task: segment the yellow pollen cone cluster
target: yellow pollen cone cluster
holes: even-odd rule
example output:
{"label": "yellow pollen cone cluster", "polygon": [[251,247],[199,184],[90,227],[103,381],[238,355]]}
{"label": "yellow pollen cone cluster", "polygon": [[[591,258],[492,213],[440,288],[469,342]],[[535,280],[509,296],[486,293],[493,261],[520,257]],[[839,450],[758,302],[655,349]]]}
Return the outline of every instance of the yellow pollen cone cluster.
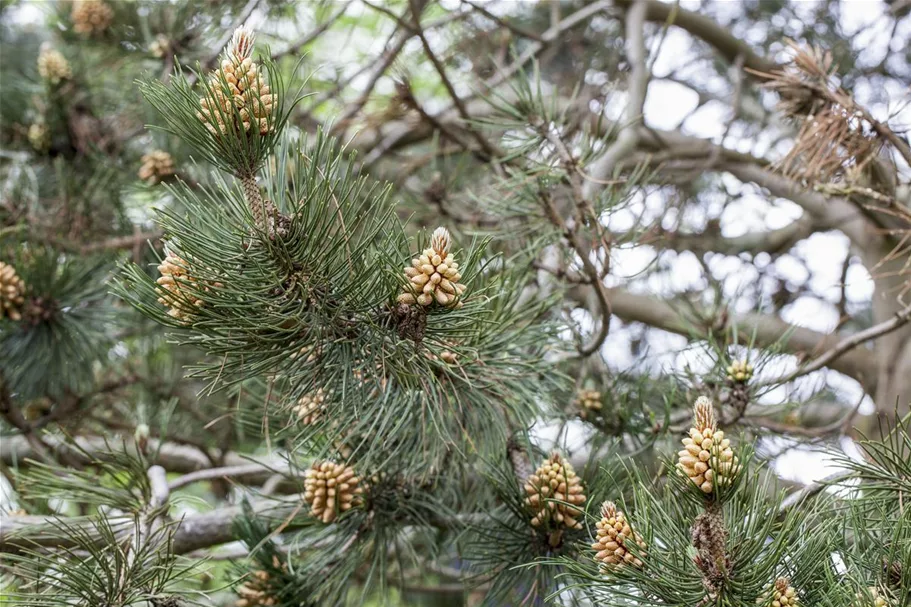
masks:
{"label": "yellow pollen cone cluster", "polygon": [[627,542],[633,542],[637,544],[640,554],[644,555],[646,544],[631,528],[623,512],[618,510],[613,502],[607,501],[601,505],[601,520],[596,523],[596,541],[590,546],[597,552],[594,558],[602,567],[604,571],[630,564],[640,568],[643,563],[640,559],[627,550]]}
{"label": "yellow pollen cone cluster", "polygon": [[730,381],[737,382],[747,382],[752,378],[754,369],[753,370],[753,365],[744,360],[731,362],[733,363],[726,368],[727,377]]}
{"label": "yellow pollen cone cluster", "polygon": [[70,65],[62,53],[46,44],[43,44],[39,53],[37,63],[39,75],[52,84],[57,84],[62,80],[69,79],[72,74]]}
{"label": "yellow pollen cone cluster", "polygon": [[694,406],[694,425],[689,432],[689,436],[683,439],[684,450],[679,451],[677,469],[679,473],[687,477],[706,494],[711,494],[717,486],[729,485],[735,478],[740,468],[738,460],[731,447],[730,440],[725,438],[724,432],[718,429],[711,401],[704,396],[698,398]]}
{"label": "yellow pollen cone cluster", "polygon": [[[433,361],[440,360],[448,364],[453,365],[458,363],[458,354],[448,349],[440,350],[438,355],[428,350],[425,354],[428,359]],[[444,345],[451,347],[455,347],[456,343],[448,341]]]}
{"label": "yellow pollen cone cluster", "polygon": [[461,296],[467,287],[459,282],[461,278],[458,264],[449,250],[451,243],[451,237],[447,228],[439,227],[432,234],[430,248],[424,250],[418,258],[412,259],[411,267],[405,267],[405,275],[409,282],[408,289],[398,297],[398,302],[410,305],[417,303],[422,306],[429,306],[435,302],[443,306],[457,308],[462,306]]}
{"label": "yellow pollen cone cluster", "polygon": [[[235,607],[272,607],[278,605],[278,599],[270,593],[269,583],[271,579],[269,572],[262,570],[258,570],[249,576],[243,585],[237,588],[237,593],[240,597],[235,603]],[[286,569],[287,565],[283,563],[279,563],[278,557],[273,557],[273,566]]]}
{"label": "yellow pollen cone cluster", "polygon": [[[253,32],[245,27],[240,27],[235,32],[218,69],[213,72],[209,80],[209,89],[204,97],[200,99],[200,110],[196,115],[213,135],[223,135],[233,131],[235,125],[240,131],[248,132],[252,129],[263,135],[275,129],[270,119],[277,100],[260,71],[259,65],[251,58],[254,40]],[[231,126],[238,117],[241,123]]]}
{"label": "yellow pollen cone cluster", "polygon": [[150,54],[157,58],[164,58],[170,50],[170,42],[166,36],[159,34],[154,41],[150,44],[149,49]]}
{"label": "yellow pollen cone cluster", "polygon": [[531,525],[535,527],[564,527],[570,529],[582,529],[580,518],[582,513],[581,507],[586,500],[582,484],[569,462],[563,460],[559,453],[553,453],[525,482],[524,489],[526,494],[525,503],[532,513]]}
{"label": "yellow pollen cone cluster", "polygon": [[35,122],[29,126],[28,132],[27,134],[29,142],[35,150],[42,153],[49,150],[51,141],[47,126],[44,122]]}
{"label": "yellow pollen cone cluster", "polygon": [[204,302],[195,295],[190,285],[197,282],[189,273],[187,261],[169,251],[165,258],[158,267],[161,276],[156,281],[159,287],[156,291],[159,295],[158,302],[163,305],[170,308],[168,314],[173,317],[185,321],[189,321],[195,313],[195,308],[202,306]]}
{"label": "yellow pollen cone cluster", "polygon": [[157,183],[174,174],[174,163],[170,154],[162,150],[154,150],[141,157],[141,166],[138,173],[138,178],[151,184]]}
{"label": "yellow pollen cone cluster", "polygon": [[332,522],[341,514],[359,503],[363,488],[359,486],[359,480],[352,467],[328,461],[314,462],[306,473],[304,499],[310,506],[310,512],[316,518],[327,524]]}
{"label": "yellow pollen cone cluster", "polygon": [[[786,578],[778,578],[772,590],[772,600],[769,607],[799,607],[800,603],[797,597],[797,593],[795,589],[789,585],[789,580]],[[768,594],[767,596],[757,600],[757,604],[766,604],[768,600]]]}
{"label": "yellow pollen cone cluster", "polygon": [[11,320],[16,321],[21,320],[21,310],[24,303],[25,284],[11,265],[0,261],[0,319],[7,317]]}
{"label": "yellow pollen cone cluster", "polygon": [[71,14],[75,32],[84,35],[90,36],[102,34],[109,26],[113,19],[113,11],[110,6],[101,0],[75,0],[72,5]]}
{"label": "yellow pollen cone cluster", "polygon": [[872,586],[867,589],[867,594],[860,592],[857,593],[855,602],[851,607],[894,607],[878,588]]}
{"label": "yellow pollen cone cluster", "polygon": [[320,419],[325,405],[325,392],[320,388],[314,392],[301,397],[294,409],[300,423],[304,425],[309,425],[314,423]]}
{"label": "yellow pollen cone cluster", "polygon": [[583,389],[578,391],[576,398],[576,403],[580,411],[580,416],[584,419],[590,416],[595,415],[602,410],[601,393],[596,390]]}

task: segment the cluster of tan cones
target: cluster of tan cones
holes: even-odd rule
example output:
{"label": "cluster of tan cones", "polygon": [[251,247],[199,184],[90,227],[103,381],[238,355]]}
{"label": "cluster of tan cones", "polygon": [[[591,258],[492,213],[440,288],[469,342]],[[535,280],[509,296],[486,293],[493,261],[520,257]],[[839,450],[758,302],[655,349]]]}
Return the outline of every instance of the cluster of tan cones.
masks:
{"label": "cluster of tan cones", "polygon": [[444,307],[458,308],[462,306],[461,297],[466,288],[460,281],[459,265],[450,252],[451,236],[447,228],[439,227],[432,234],[430,247],[424,250],[419,257],[412,259],[411,265],[404,270],[408,285],[406,289],[398,298],[398,302],[409,305],[416,304],[427,307],[435,302]]}
{"label": "cluster of tan cones", "polygon": [[263,136],[275,128],[271,117],[277,100],[261,72],[260,67],[251,57],[254,43],[254,33],[243,25],[235,31],[231,42],[224,53],[220,66],[210,76],[206,93],[200,100],[200,110],[196,115],[213,135],[221,136],[234,132],[249,132],[253,129]]}

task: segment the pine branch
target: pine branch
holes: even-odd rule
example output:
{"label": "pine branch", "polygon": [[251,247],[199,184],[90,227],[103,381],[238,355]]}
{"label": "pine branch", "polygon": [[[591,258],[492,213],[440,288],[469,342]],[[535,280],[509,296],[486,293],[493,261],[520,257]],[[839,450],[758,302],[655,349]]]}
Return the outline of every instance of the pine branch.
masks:
{"label": "pine branch", "polygon": [[[227,468],[234,469],[250,466],[250,473],[244,480],[251,483],[260,483],[271,477],[273,467],[281,464],[284,460],[277,457],[273,460],[263,460],[261,464],[255,464],[256,457],[213,449],[209,455],[197,448],[172,442],[161,441],[149,438],[147,450],[152,461],[160,465],[170,472],[189,474],[194,472],[212,469],[212,459],[222,462]],[[90,458],[104,458],[109,448],[104,437],[79,436],[73,439],[75,446],[65,439],[46,433],[43,437],[48,454],[61,453],[72,459],[77,466],[90,462]],[[0,459],[8,465],[29,466],[29,460],[35,460],[37,454],[27,438],[22,436],[5,437],[0,443]],[[127,453],[133,455],[137,454],[135,446],[127,442]],[[259,465],[258,473],[252,470],[253,465]],[[114,437],[107,437],[107,441],[115,440]]]}
{"label": "pine branch", "polygon": [[[247,483],[253,483],[264,474],[268,473],[271,479],[274,475],[291,476],[291,468],[287,465],[280,468],[268,466],[264,463],[253,463],[244,465],[228,466],[206,469],[188,473],[168,483],[169,490],[174,491],[193,483],[222,479],[234,479]],[[303,477],[299,476],[297,481],[302,482]]]}
{"label": "pine branch", "polygon": [[[224,506],[205,513],[187,515],[175,522],[171,549],[173,554],[180,555],[230,542],[238,539],[234,523],[243,513],[243,506]],[[22,548],[46,547],[51,548],[69,548],[77,545],[74,538],[58,534],[55,523],[60,517],[30,516],[4,516],[0,517],[0,553],[13,552]],[[270,534],[281,526],[282,531],[291,531],[313,524],[313,520],[303,516],[290,516],[300,513],[303,499],[301,494],[258,499],[250,502],[251,514],[264,523]],[[468,524],[477,524],[488,519],[485,515],[466,515],[453,518],[439,517],[429,520],[435,527],[441,529],[457,529]],[[103,546],[104,536],[92,534],[93,523],[84,519],[66,519],[66,525],[87,533]],[[123,537],[132,532],[131,522],[111,516],[110,525]]]}
{"label": "pine branch", "polygon": [[[233,541],[236,537],[232,528],[234,520],[242,514],[241,506],[226,506],[206,513],[184,516],[176,525],[173,536],[172,550],[174,554],[181,554]],[[21,548],[45,547],[68,548],[78,546],[74,537],[60,536],[55,523],[59,517],[24,516],[4,517],[0,521],[0,552],[9,552]],[[288,496],[283,498],[258,500],[252,503],[253,514],[272,521],[273,528],[297,508],[301,501],[301,496]],[[79,529],[93,538],[101,546],[105,540],[104,536],[92,533],[93,521],[75,519],[66,521],[67,526]],[[111,525],[120,538],[132,533],[132,525],[129,521],[112,517]],[[285,526],[289,530],[305,523],[302,519]]]}

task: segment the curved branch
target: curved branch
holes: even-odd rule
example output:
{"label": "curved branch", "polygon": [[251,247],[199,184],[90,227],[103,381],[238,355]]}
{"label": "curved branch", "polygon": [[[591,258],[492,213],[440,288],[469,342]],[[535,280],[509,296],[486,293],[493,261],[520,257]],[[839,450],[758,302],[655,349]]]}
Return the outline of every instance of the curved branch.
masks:
{"label": "curved branch", "polygon": [[[743,66],[757,71],[772,71],[780,67],[777,63],[759,55],[750,45],[735,36],[715,21],[703,15],[681,8],[677,4],[656,0],[643,0],[646,6],[646,20],[654,22],[670,23],[686,31],[715,48],[728,62],[733,63],[739,55],[744,59]],[[615,5],[626,9],[639,0],[616,0]]]}
{"label": "curved branch", "polygon": [[[176,523],[172,542],[172,550],[176,555],[236,540],[233,521],[243,513],[241,506],[226,506],[205,513],[189,515]],[[72,537],[59,534],[59,524],[54,524],[61,517],[27,516],[5,516],[0,519],[0,552],[11,552],[19,548],[54,547],[73,547],[75,543]],[[298,508],[304,496],[295,495],[272,499],[260,499],[252,501],[251,506],[254,515],[269,522],[271,530],[284,523]],[[93,522],[88,519],[66,519],[67,527],[78,527],[88,534],[94,533]],[[111,518],[111,527],[117,531],[131,527],[128,521]],[[292,519],[283,528],[288,529],[297,527],[304,523],[304,519]]]}
{"label": "curved branch", "polygon": [[780,514],[791,508],[816,495],[825,489],[843,482],[852,478],[855,474],[853,471],[835,473],[809,485],[787,496],[782,502],[779,509]]}
{"label": "curved branch", "polygon": [[[149,439],[148,447],[149,459],[169,472],[190,473],[211,468],[212,462],[209,456],[196,447],[169,442],[162,442],[155,439]],[[55,453],[65,454],[80,464],[89,464],[92,458],[104,458],[113,446],[120,447],[119,438],[106,440],[99,437],[79,437],[75,439],[78,449],[73,447],[62,439],[51,435],[43,435],[44,443]],[[24,436],[4,437],[0,444],[0,459],[7,465],[22,465],[29,459],[37,459],[39,455],[31,444]],[[233,467],[251,465],[256,462],[255,458],[246,457],[234,452],[221,453],[213,449],[215,459],[223,462],[225,466]],[[248,478],[249,482],[264,481],[274,473],[268,461],[259,464],[261,472]],[[135,452],[135,444],[127,442],[125,448]],[[283,465],[283,460],[275,459],[275,465]]]}
{"label": "curved branch", "polygon": [[245,482],[253,482],[265,476],[272,477],[278,475],[283,477],[289,475],[290,469],[286,464],[280,467],[270,467],[265,463],[251,463],[247,464],[214,468],[199,470],[185,474],[169,483],[169,488],[172,492],[177,489],[196,482],[225,479],[230,478],[241,479]]}
{"label": "curved branch", "polygon": [[835,197],[829,197],[817,192],[804,189],[798,184],[776,173],[755,164],[727,162],[722,164],[719,168],[730,173],[742,181],[754,183],[766,189],[773,195],[788,199],[802,207],[815,218],[821,227],[838,230],[845,234],[853,244],[866,251],[870,250],[872,244],[878,251],[882,246],[882,237],[859,208],[846,199]]}
{"label": "curved branch", "polygon": [[271,57],[272,61],[277,61],[283,56],[295,53],[302,48],[308,45],[321,35],[335,23],[338,19],[342,17],[354,0],[348,0],[340,4],[339,8],[323,22],[310,31],[301,38],[293,42],[287,47],[279,51],[274,52]]}
{"label": "curved branch", "polygon": [[705,232],[689,234],[666,231],[658,232],[655,237],[643,240],[643,244],[680,251],[686,250],[697,254],[711,252],[734,256],[744,253],[755,255],[763,252],[774,255],[788,251],[798,242],[808,237],[816,231],[816,227],[808,214],[803,216],[780,228],[747,232],[739,236],[728,237]]}
{"label": "curved branch", "polygon": [[911,304],[896,313],[892,318],[849,336],[842,340],[816,359],[791,373],[775,380],[762,383],[771,384],[786,383],[792,380],[827,366],[844,354],[866,342],[877,338],[896,330],[911,321]]}
{"label": "curved branch", "polygon": [[[738,334],[745,337],[755,335],[756,346],[766,347],[780,342],[785,350],[793,354],[823,352],[835,347],[839,341],[839,335],[826,334],[790,324],[776,317],[754,313],[742,314],[732,314],[722,321],[722,325],[708,330],[699,326],[704,324],[692,315],[682,312],[685,308],[648,296],[635,294],[621,288],[611,288],[609,293],[614,315],[626,321],[641,322],[660,329],[690,337],[707,337],[711,331],[725,330],[736,325],[739,329]],[[854,378],[870,390],[876,380],[876,363],[868,352],[853,350],[831,361],[830,368]]]}
{"label": "curved branch", "polygon": [[625,24],[626,46],[626,53],[628,61],[632,67],[628,83],[628,100],[624,113],[624,123],[614,143],[593,163],[590,172],[592,178],[586,181],[583,190],[584,198],[591,200],[603,187],[602,182],[610,177],[618,161],[635,150],[639,139],[639,127],[643,122],[643,112],[649,80],[649,72],[646,62],[646,53],[644,35],[644,23],[648,6],[645,0],[634,0],[627,12]]}

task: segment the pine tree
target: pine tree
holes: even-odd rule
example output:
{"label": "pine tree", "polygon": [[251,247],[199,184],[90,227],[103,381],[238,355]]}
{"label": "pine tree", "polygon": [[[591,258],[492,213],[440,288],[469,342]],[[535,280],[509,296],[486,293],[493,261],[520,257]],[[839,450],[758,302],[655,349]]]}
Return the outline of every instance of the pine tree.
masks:
{"label": "pine tree", "polygon": [[[737,6],[739,22],[723,25],[732,6],[708,3],[697,11],[653,0],[547,3],[324,2],[126,2],[56,1],[38,18],[27,3],[0,3],[3,96],[0,100],[0,469],[9,495],[0,499],[0,604],[36,607],[411,605],[591,605],[698,607],[895,607],[911,605],[911,465],[909,260],[911,155],[892,96],[910,76],[895,39],[908,32],[901,2],[883,9],[885,56],[872,61],[841,10],[788,3]],[[837,473],[799,489],[788,484],[785,453],[807,458],[816,450]],[[837,231],[845,257],[839,277],[827,275],[833,252],[813,247]],[[698,105],[673,128],[660,120],[692,93]],[[840,323],[824,331],[805,305],[814,296]],[[716,135],[697,132],[703,106],[725,123]],[[863,268],[875,293],[860,298],[852,287]],[[699,69],[667,68],[678,54]],[[670,85],[682,101],[661,106]]]}

